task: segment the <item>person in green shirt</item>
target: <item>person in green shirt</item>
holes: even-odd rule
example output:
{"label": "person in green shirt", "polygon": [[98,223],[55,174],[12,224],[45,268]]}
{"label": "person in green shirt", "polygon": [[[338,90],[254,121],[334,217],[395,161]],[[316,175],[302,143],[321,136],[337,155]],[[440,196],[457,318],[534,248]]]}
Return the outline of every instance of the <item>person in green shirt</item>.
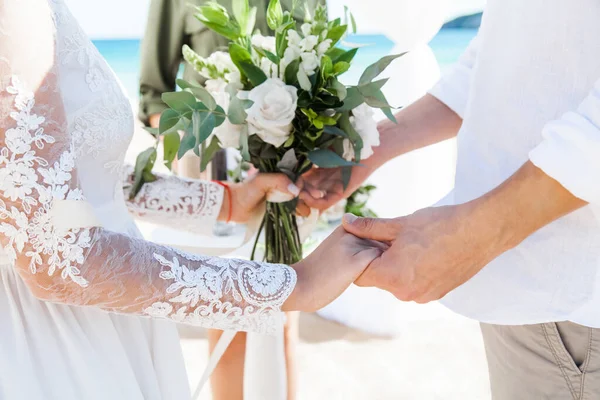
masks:
{"label": "person in green shirt", "polygon": [[[207,57],[215,51],[228,45],[228,40],[211,31],[195,18],[193,5],[202,5],[205,0],[151,0],[146,31],[142,42],[141,59],[139,118],[146,126],[157,127],[161,112],[168,107],[161,100],[161,93],[175,91],[176,81],[182,62],[184,65],[183,78],[188,80],[204,81],[190,65],[184,62],[182,55],[182,45],[187,44],[202,57]],[[246,337],[245,333],[238,333],[211,377],[213,398],[217,400],[234,400],[243,398],[243,378]],[[295,398],[295,380],[294,351],[297,340],[298,315],[288,315],[288,323],[284,330],[287,376],[288,400]],[[178,162],[177,168],[179,175],[195,178],[206,178],[200,175],[199,160],[191,151]],[[265,35],[272,33],[266,22],[266,11],[270,0],[250,0],[250,5],[257,8],[256,29]],[[294,17],[300,24],[305,19],[305,7],[313,11],[318,4],[325,4],[325,0],[300,0],[294,11]],[[210,331],[208,336],[211,352],[221,335],[221,331]],[[281,0],[283,10],[292,10],[293,0]],[[231,0],[219,0],[217,1],[231,12]]]}

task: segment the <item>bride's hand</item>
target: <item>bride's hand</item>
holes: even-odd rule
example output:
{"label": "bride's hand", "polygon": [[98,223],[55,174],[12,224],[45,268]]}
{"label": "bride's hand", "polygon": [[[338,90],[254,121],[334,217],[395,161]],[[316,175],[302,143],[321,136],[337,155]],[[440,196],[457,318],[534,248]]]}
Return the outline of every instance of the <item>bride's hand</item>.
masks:
{"label": "bride's hand", "polygon": [[267,198],[272,201],[278,202],[291,200],[299,195],[301,188],[297,187],[286,175],[277,173],[259,173],[240,183],[229,184],[231,196],[229,196],[225,193],[219,216],[219,220],[229,220],[233,222],[244,223],[248,221],[257,209]]}
{"label": "bride's hand", "polygon": [[283,311],[295,311],[314,312],[329,304],[345,291],[363,272],[366,268],[389,247],[385,244],[374,241],[360,239],[346,232],[343,228],[339,227],[313,252],[303,260],[292,266],[297,271],[297,285],[283,306]]}

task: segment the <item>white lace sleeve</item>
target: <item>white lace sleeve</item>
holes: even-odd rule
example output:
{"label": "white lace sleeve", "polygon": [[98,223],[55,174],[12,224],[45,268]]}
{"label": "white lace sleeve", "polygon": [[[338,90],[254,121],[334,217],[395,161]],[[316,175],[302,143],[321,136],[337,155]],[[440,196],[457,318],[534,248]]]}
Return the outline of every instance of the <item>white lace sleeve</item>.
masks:
{"label": "white lace sleeve", "polygon": [[46,0],[0,0],[0,241],[6,253],[11,256],[16,270],[34,296],[42,300],[72,305],[98,307],[108,311],[170,319],[206,327],[271,333],[281,326],[281,306],[295,286],[296,277],[294,270],[287,266],[190,255],[165,247],[93,226],[76,229],[64,228],[53,212],[53,207],[66,200],[86,204],[77,173],[77,165],[67,124],[55,61],[54,22]]}
{"label": "white lace sleeve", "polygon": [[[196,233],[207,234],[212,234],[212,229],[220,212],[224,191],[223,187],[215,183],[211,182],[157,174],[157,180],[153,182],[144,184],[135,198],[127,201],[128,209],[137,219],[164,226],[172,227]],[[132,180],[132,169],[128,168],[126,172],[124,181],[125,197],[129,199],[129,191]]]}

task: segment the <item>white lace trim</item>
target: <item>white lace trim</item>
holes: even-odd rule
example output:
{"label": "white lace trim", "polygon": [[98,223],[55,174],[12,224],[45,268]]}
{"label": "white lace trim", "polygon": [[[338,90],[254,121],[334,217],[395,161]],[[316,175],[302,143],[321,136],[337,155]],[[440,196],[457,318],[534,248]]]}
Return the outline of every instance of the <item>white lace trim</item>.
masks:
{"label": "white lace trim", "polygon": [[[284,301],[288,298],[296,284],[296,272],[288,266],[276,264],[259,264],[249,261],[201,256],[187,255],[177,252],[189,261],[199,261],[204,265],[196,269],[191,269],[181,263],[179,258],[168,259],[159,254],[154,253],[154,258],[167,269],[160,274],[161,279],[171,282],[166,293],[179,293],[167,302],[157,302],[143,311],[153,317],[169,318],[178,322],[221,329],[247,330],[266,333],[273,333],[281,328],[283,319],[280,309]],[[238,306],[228,302],[222,302],[223,297],[230,297],[239,304],[245,303],[245,306]],[[198,306],[200,302],[209,303]]]}

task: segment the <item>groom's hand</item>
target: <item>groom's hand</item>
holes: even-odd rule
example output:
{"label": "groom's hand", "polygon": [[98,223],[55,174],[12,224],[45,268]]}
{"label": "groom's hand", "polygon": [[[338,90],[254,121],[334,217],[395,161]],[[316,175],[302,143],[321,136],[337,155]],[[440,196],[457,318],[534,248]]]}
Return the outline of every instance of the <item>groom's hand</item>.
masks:
{"label": "groom's hand", "polygon": [[381,257],[374,260],[355,283],[360,286],[374,286],[389,291],[401,300],[423,303],[439,299],[471,278],[492,260],[507,249],[490,229],[486,229],[485,225],[475,227],[476,218],[470,218],[471,211],[468,207],[458,206],[430,208],[421,210],[409,216],[391,219],[357,218],[349,213],[344,217],[343,224],[345,230],[359,237],[388,242],[392,245]]}

